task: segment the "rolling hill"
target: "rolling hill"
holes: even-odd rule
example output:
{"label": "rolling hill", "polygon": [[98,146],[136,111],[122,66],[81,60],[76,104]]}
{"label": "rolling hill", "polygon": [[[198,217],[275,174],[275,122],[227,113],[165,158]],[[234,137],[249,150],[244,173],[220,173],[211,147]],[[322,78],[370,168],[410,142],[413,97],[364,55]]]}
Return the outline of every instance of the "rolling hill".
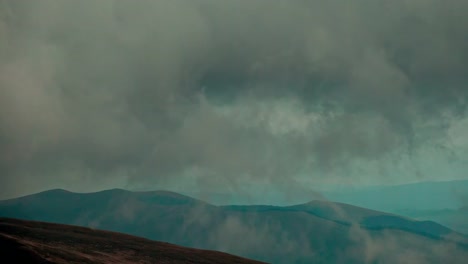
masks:
{"label": "rolling hill", "polygon": [[63,190],[53,190],[0,202],[0,216],[83,226],[121,232],[156,240],[197,248],[216,250],[272,263],[419,263],[463,263],[468,257],[468,241],[466,237],[432,221],[418,221],[408,218],[340,203],[317,201],[291,206],[215,206],[205,202],[172,192],[161,191],[147,192],[133,192],[117,189],[93,193],[74,193]]}

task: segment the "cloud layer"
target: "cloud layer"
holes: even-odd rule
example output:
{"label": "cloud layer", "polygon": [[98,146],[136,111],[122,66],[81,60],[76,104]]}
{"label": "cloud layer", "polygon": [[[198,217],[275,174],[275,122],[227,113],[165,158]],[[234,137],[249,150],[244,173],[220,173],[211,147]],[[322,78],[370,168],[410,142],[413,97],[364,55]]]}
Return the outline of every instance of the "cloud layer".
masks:
{"label": "cloud layer", "polygon": [[364,181],[389,182],[431,178],[415,169],[401,176],[396,168],[415,163],[429,164],[431,159],[457,154],[451,161],[466,164],[466,146],[449,143],[460,140],[467,126],[452,128],[466,118],[468,44],[468,3],[462,0],[386,1],[269,1],[261,0],[233,2],[205,0],[177,1],[166,0],[129,2],[121,0],[84,1],[62,0],[24,1],[2,0],[0,7],[0,192],[7,196],[60,186],[82,190],[119,186],[190,186],[208,190],[240,188],[247,184],[269,184],[283,190],[294,190],[304,184]]}

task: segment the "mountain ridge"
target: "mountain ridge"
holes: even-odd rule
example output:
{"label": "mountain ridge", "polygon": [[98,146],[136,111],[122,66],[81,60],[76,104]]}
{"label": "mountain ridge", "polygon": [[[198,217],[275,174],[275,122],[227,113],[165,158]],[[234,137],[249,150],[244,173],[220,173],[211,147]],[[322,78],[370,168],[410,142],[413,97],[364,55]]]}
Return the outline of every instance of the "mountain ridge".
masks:
{"label": "mountain ridge", "polygon": [[[0,202],[0,216],[77,225],[120,232],[185,246],[222,251],[249,258],[278,263],[308,263],[312,260],[325,263],[362,263],[361,256],[351,252],[363,252],[373,245],[381,245],[382,249],[388,248],[387,241],[400,241],[399,245],[392,245],[394,252],[411,249],[416,252],[426,252],[426,248],[437,248],[446,245],[453,248],[455,256],[467,254],[468,241],[466,237],[440,225],[417,221],[395,215],[346,204],[315,200],[307,203],[290,206],[270,206],[266,205],[246,206],[216,206],[187,196],[165,191],[143,192],[135,192],[123,190],[111,190],[94,193],[75,193],[57,190]],[[375,255],[376,260],[389,258],[387,250]],[[346,256],[346,261],[339,258]],[[370,245],[367,240],[373,241]],[[450,258],[444,255],[439,257]]]}

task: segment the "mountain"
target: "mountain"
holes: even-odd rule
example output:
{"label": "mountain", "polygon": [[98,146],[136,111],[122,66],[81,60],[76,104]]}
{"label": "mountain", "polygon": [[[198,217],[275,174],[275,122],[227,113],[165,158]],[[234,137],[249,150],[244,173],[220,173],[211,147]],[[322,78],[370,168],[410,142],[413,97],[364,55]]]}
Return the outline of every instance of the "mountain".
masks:
{"label": "mountain", "polygon": [[3,263],[59,264],[64,263],[141,263],[208,264],[222,263],[233,264],[259,264],[263,263],[219,252],[188,248],[166,243],[149,240],[119,233],[97,230],[75,226],[1,218],[0,223],[0,256]]}
{"label": "mountain", "polygon": [[461,233],[468,234],[468,207],[462,207],[457,209],[451,209],[429,210],[422,210],[414,209],[398,210],[397,212],[401,214],[417,219],[430,219],[439,223],[441,223]]}
{"label": "mountain", "polygon": [[[309,201],[312,197],[350,204],[375,210],[389,212],[421,220],[435,221],[459,232],[468,234],[468,210],[462,208],[468,206],[468,180],[454,180],[450,181],[419,182],[410,184],[392,185],[360,186],[356,187],[331,185],[319,187],[313,191],[308,190],[298,191],[285,195],[276,191],[262,189],[258,186],[252,186],[245,190],[243,196],[233,193],[219,193],[215,192],[203,193],[191,192],[183,193],[191,196],[201,198],[217,205],[240,204],[261,204],[267,201],[277,204],[287,205]],[[262,190],[256,192],[256,188]]]}
{"label": "mountain", "polygon": [[323,193],[330,200],[340,202],[344,202],[367,208],[394,213],[422,220],[430,220],[438,222],[460,232],[468,234],[468,211],[466,207],[468,204],[468,180],[459,180],[455,181],[435,182],[424,182],[400,185],[378,186],[363,187],[354,189],[339,189]]}
{"label": "mountain", "polygon": [[390,229],[404,230],[435,238],[443,238],[457,241],[463,243],[468,242],[467,237],[435,222],[431,221],[416,221],[409,218],[359,207],[342,203],[322,201],[313,201],[308,203],[292,206],[279,207],[271,206],[222,206],[224,209],[248,212],[271,211],[287,211],[304,212],[315,216],[344,225],[350,226],[354,224],[359,224],[362,228],[379,230]]}
{"label": "mountain", "polygon": [[340,202],[353,204],[359,206],[376,210],[385,211],[408,209],[433,210],[448,209],[457,209],[464,206],[468,206],[468,180],[455,180],[451,181],[442,181],[420,182],[396,185],[351,186],[347,185],[335,185],[317,186],[316,188],[292,191],[287,193],[257,185],[253,185],[242,189],[243,195],[239,196],[237,192],[184,192],[184,194],[202,199],[218,205],[243,204],[263,204],[267,202],[272,202],[275,204],[287,205],[304,202],[314,199],[325,199]]}
{"label": "mountain", "polygon": [[317,201],[291,206],[272,206],[264,205],[242,206],[215,206],[205,202],[172,192],[161,191],[147,192],[133,192],[117,189],[93,193],[74,193],[63,190],[53,190],[0,202],[0,216],[77,225],[120,232],[195,248],[216,250],[272,263],[450,263],[464,263],[468,255],[468,241],[467,237],[439,224],[429,221],[418,221],[405,217],[340,203]]}
{"label": "mountain", "polygon": [[410,209],[428,210],[457,209],[468,204],[468,180],[457,180],[455,181],[431,182],[423,182],[399,185],[389,185],[371,186],[356,188],[345,188],[332,190],[322,193],[330,200],[350,203],[368,208],[379,210],[390,211]]}

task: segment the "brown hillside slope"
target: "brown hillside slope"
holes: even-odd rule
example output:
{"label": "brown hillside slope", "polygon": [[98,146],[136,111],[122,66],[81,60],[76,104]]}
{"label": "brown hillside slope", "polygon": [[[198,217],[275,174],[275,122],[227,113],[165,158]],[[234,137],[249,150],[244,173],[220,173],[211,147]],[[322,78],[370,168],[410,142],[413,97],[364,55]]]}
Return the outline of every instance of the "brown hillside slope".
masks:
{"label": "brown hillside slope", "polygon": [[166,243],[154,241],[114,232],[103,231],[80,227],[32,221],[26,221],[14,219],[0,218],[0,249],[1,263],[86,263],[171,263],[175,264],[192,263],[212,264],[216,263],[237,264],[259,264],[264,262],[254,261],[221,252],[188,248]]}

